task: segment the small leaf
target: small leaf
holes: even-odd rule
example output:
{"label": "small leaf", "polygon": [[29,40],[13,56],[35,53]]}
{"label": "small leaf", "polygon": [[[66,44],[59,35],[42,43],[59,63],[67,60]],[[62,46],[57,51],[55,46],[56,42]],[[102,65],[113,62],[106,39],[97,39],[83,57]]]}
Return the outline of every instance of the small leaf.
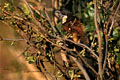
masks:
{"label": "small leaf", "polygon": [[109,40],[111,43],[114,39],[115,38],[110,38]]}
{"label": "small leaf", "polygon": [[0,20],[3,20],[5,17],[6,16],[0,16]]}
{"label": "small leaf", "polygon": [[58,52],[60,49],[61,48],[55,47],[54,46],[53,51],[54,53]]}
{"label": "small leaf", "polygon": [[35,62],[34,58],[32,57],[34,56],[29,56],[31,57],[27,57],[27,59],[29,62],[27,63],[31,64]]}
{"label": "small leaf", "polygon": [[11,46],[13,46],[15,42],[16,41],[12,41],[11,44]]}
{"label": "small leaf", "polygon": [[115,48],[114,50],[115,52],[119,52],[119,49]]}
{"label": "small leaf", "polygon": [[62,77],[63,75],[59,70],[56,75],[58,77]]}
{"label": "small leaf", "polygon": [[9,3],[5,3],[4,8],[7,8],[9,5]]}
{"label": "small leaf", "polygon": [[41,53],[38,49],[37,53],[40,54]]}
{"label": "small leaf", "polygon": [[90,36],[90,40],[93,40],[93,36]]}
{"label": "small leaf", "polygon": [[60,21],[57,25],[56,23],[56,26],[57,30],[61,33],[59,34],[63,34],[62,27],[62,25]]}

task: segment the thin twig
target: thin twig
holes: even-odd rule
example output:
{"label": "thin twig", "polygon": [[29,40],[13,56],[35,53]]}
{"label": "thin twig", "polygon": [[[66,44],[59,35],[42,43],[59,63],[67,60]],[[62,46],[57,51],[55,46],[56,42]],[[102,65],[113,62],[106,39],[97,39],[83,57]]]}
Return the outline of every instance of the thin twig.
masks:
{"label": "thin twig", "polygon": [[14,42],[19,41],[26,41],[26,39],[8,39],[7,38],[0,40],[1,41],[16,41]]}
{"label": "thin twig", "polygon": [[29,3],[29,5],[31,8],[33,10],[43,18],[45,18],[40,12],[31,5]]}
{"label": "thin twig", "polygon": [[86,45],[82,43],[78,43],[73,41],[69,39],[64,39],[67,41],[74,43],[74,44],[84,48],[89,49],[87,50],[91,52],[89,53],[92,53],[98,60],[98,57],[94,51]]}
{"label": "thin twig", "polygon": [[68,4],[70,0],[66,0],[68,1],[64,4],[63,3],[63,7],[64,7]]}
{"label": "thin twig", "polygon": [[87,60],[83,60],[85,59],[79,54],[79,56],[81,59],[86,65],[87,66],[97,75],[98,75],[98,74],[93,67],[90,66],[86,61]]}
{"label": "thin twig", "polygon": [[89,52],[90,51],[98,60],[98,57],[94,51],[86,45],[82,43],[75,42],[69,39],[62,38],[51,34],[47,34],[49,35],[58,39],[58,40],[67,41],[68,41],[75,44],[76,45],[80,46],[81,47],[87,48]]}
{"label": "thin twig", "polygon": [[106,42],[105,49],[106,47],[105,52],[105,57],[103,65],[102,74],[104,73],[105,68],[107,59],[108,47],[108,37],[106,33],[105,36],[105,44]]}
{"label": "thin twig", "polygon": [[[40,63],[41,59],[39,55],[39,62],[37,63],[39,63],[39,67],[37,67],[41,70],[42,65],[41,67],[40,64],[41,66],[41,61]],[[46,80],[48,80],[47,76],[46,75],[43,71],[41,71],[42,73]]]}
{"label": "thin twig", "polygon": [[115,18],[120,6],[120,1],[118,6],[112,19],[112,21],[109,32],[108,33],[108,38],[110,35],[115,21]]}
{"label": "thin twig", "polygon": [[106,47],[104,48],[106,48],[105,53],[105,59],[104,60],[102,73],[103,74],[105,69],[107,57],[108,49],[108,39],[111,33],[112,28],[114,23],[115,15],[116,15],[118,10],[119,10],[120,2],[117,8],[113,17],[112,21],[109,32],[108,31],[108,35],[106,31],[105,31],[104,35],[105,34]]}
{"label": "thin twig", "polygon": [[25,3],[29,10],[33,18],[34,18],[34,14],[31,8],[30,7],[29,3],[25,0],[20,0],[23,1]]}
{"label": "thin twig", "polygon": [[47,73],[51,80],[55,80],[57,79],[53,79],[55,78],[49,73],[45,67],[45,66],[42,60],[40,60],[41,65],[46,73]]}
{"label": "thin twig", "polygon": [[45,9],[44,10],[46,17],[50,24],[55,33],[57,33],[57,31],[51,21],[49,16],[48,15],[48,14]]}

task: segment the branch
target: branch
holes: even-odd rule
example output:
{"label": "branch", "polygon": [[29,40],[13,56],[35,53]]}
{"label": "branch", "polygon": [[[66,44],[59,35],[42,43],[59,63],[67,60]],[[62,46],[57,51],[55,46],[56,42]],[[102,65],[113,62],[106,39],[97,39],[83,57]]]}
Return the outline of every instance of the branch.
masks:
{"label": "branch", "polygon": [[77,59],[78,58],[76,58],[72,56],[70,56],[77,65],[80,70],[82,71],[84,76],[86,80],[90,80],[90,78],[84,67],[83,67]]}
{"label": "branch", "polygon": [[98,57],[94,51],[86,45],[82,43],[75,42],[69,39],[62,38],[51,34],[47,34],[49,35],[58,39],[58,40],[67,41],[68,41],[76,45],[81,47],[89,49],[87,50],[91,52],[89,53],[92,53],[98,60]]}
{"label": "branch", "polygon": [[50,24],[54,32],[57,33],[57,31],[51,21],[49,16],[48,15],[48,14],[45,9],[44,10],[46,17]]}
{"label": "branch", "polygon": [[104,33],[105,37],[105,44],[106,42],[105,49],[106,47],[105,52],[105,57],[103,65],[102,74],[103,74],[105,69],[107,57],[108,49],[108,36],[106,32]]}
{"label": "branch", "polygon": [[26,39],[15,39],[3,38],[0,37],[0,41],[15,41],[13,42],[20,41],[26,41]]}
{"label": "branch", "polygon": [[102,57],[103,59],[102,49],[101,40],[102,42],[101,37],[99,27],[97,21],[97,0],[94,0],[94,20],[97,34],[98,38],[98,49],[99,53],[98,51],[99,55],[98,62],[99,69],[99,73],[101,80],[102,78],[102,72],[101,74],[102,68]]}
{"label": "branch", "polygon": [[75,42],[69,39],[63,39],[65,40],[75,44],[75,45],[88,49],[89,52],[92,53],[98,60],[98,57],[94,51],[86,45],[82,43]]}
{"label": "branch", "polygon": [[104,32],[106,44],[106,45],[105,49],[106,47],[105,54],[105,59],[104,60],[102,73],[103,74],[105,69],[107,57],[108,49],[108,37],[110,36],[111,32],[111,31],[113,27],[115,16],[117,13],[119,9],[120,5],[120,2],[119,4],[112,19],[112,21],[109,32],[108,31],[108,35],[106,31]]}
{"label": "branch", "polygon": [[84,63],[84,65],[85,63],[87,67],[88,66],[97,76],[98,74],[93,67],[90,66],[80,54],[79,55],[79,56]]}
{"label": "branch", "polygon": [[49,76],[51,80],[56,80],[47,70],[45,67],[45,66],[42,60],[40,60],[41,65],[43,68],[46,74],[48,74],[48,76]]}
{"label": "branch", "polygon": [[30,7],[29,3],[25,0],[20,0],[24,3],[25,3],[29,10],[33,18],[34,18],[34,14],[31,8]]}
{"label": "branch", "polygon": [[112,21],[109,32],[108,33],[108,38],[110,35],[115,21],[115,18],[120,6],[120,1],[118,6],[112,19]]}

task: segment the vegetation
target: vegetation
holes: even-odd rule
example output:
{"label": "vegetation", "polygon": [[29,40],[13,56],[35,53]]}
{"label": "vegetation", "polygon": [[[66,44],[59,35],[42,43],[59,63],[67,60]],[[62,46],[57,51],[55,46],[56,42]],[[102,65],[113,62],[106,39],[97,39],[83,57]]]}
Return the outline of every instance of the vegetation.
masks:
{"label": "vegetation", "polygon": [[[110,80],[114,79],[116,80],[119,78],[120,74],[120,19],[120,4],[119,0],[84,0],[61,0],[63,1],[57,0],[51,0],[52,4],[48,3],[50,1],[43,0],[2,0],[0,4],[0,20],[5,22],[7,23],[14,29],[18,32],[21,37],[21,39],[6,39],[2,37],[0,37],[0,41],[7,40],[12,40],[12,44],[14,44],[14,42],[22,40],[25,41],[28,46],[22,54],[23,54],[30,64],[32,63],[36,64],[37,68],[42,72],[46,79],[47,80],[48,80],[48,78],[52,80],[62,79],[67,80],[79,80],[83,79],[90,80]],[[70,39],[73,37],[73,36],[66,32],[64,32],[62,26],[61,21],[56,21],[56,18],[54,14],[54,10],[62,8],[63,7],[67,9],[82,22],[86,29],[85,31],[89,41],[88,45],[81,43],[76,42]],[[74,48],[68,47],[71,45],[78,48],[78,49],[74,50]],[[67,56],[67,60],[65,63],[64,61],[66,55]],[[45,3],[50,5],[44,5]],[[62,52],[65,55],[61,55]]]}

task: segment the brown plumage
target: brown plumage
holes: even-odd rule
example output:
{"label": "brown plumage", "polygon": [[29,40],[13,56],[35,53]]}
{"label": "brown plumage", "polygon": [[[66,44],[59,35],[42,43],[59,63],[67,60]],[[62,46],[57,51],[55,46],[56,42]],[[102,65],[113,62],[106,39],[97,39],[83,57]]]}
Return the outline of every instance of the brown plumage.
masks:
{"label": "brown plumage", "polygon": [[88,39],[85,33],[85,28],[82,23],[78,20],[75,19],[77,18],[74,19],[71,21],[64,23],[63,26],[64,31],[68,31],[67,32],[72,34],[73,38],[72,36],[73,41],[78,42],[85,43],[83,44],[88,44],[88,42],[89,44]]}

